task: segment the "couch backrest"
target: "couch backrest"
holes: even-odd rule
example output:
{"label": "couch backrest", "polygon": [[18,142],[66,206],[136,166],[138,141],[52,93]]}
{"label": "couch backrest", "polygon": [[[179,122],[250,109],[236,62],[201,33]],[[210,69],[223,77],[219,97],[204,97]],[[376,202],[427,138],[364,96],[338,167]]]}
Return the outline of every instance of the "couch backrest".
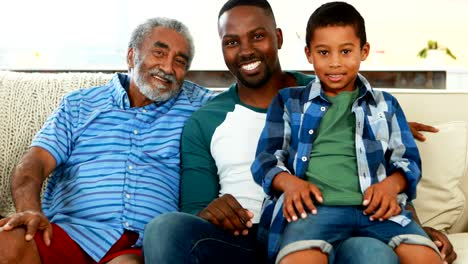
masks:
{"label": "couch backrest", "polygon": [[440,127],[439,133],[425,133],[427,138],[426,142],[418,142],[418,146],[421,153],[423,166],[422,179],[418,187],[418,196],[414,203],[421,221],[425,224],[450,233],[468,232],[468,206],[466,202],[468,196],[468,92],[430,91],[418,91],[392,90],[391,92],[399,101],[402,106],[408,121],[416,121]]}
{"label": "couch backrest", "polygon": [[104,84],[111,79],[112,74],[92,73],[23,73],[4,71],[0,71],[0,215],[4,216],[14,211],[10,193],[10,176],[14,167],[28,148],[31,141],[36,132],[39,130],[46,119],[59,103],[64,94],[75,89],[95,86]]}
{"label": "couch backrest", "polygon": [[[404,110],[409,121],[415,121],[440,126],[441,132],[434,134],[426,134],[428,140],[424,143],[418,143],[423,160],[423,178],[418,188],[418,197],[415,202],[418,213],[423,223],[448,232],[468,232],[468,207],[465,201],[468,196],[467,150],[468,142],[468,92],[426,91],[390,90],[398,99]],[[112,74],[92,73],[23,73],[0,71],[0,215],[4,216],[14,211],[10,193],[10,175],[14,167],[27,149],[34,135],[40,128],[46,119],[59,103],[64,94],[75,89],[101,85],[111,80]]]}

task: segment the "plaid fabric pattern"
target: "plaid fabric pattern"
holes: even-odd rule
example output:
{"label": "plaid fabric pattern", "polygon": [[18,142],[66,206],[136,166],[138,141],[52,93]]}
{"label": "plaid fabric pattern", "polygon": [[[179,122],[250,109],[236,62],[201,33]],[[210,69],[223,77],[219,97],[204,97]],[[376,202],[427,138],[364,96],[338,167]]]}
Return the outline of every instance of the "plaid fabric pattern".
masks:
{"label": "plaid fabric pattern", "polygon": [[[259,239],[266,243],[269,259],[273,261],[278,251],[282,232],[286,222],[282,213],[283,195],[272,189],[272,183],[275,176],[282,171],[286,171],[298,177],[305,178],[311,152],[320,122],[330,104],[325,98],[319,79],[304,87],[283,89],[274,99],[268,111],[266,123],[261,135],[258,146],[255,160],[251,167],[254,178],[257,183],[262,185],[267,197],[263,204],[259,230]],[[407,200],[415,199],[416,187],[421,175],[421,162],[417,147],[401,107],[393,96],[386,92],[373,90],[368,82],[362,75],[358,75],[356,83],[359,93],[358,99],[353,103],[351,111],[356,115],[356,130],[355,145],[360,187],[363,193],[371,185],[381,181],[390,174],[399,169],[404,172],[408,186],[406,192],[399,195],[399,202],[404,205]],[[404,211],[399,215],[389,219],[404,226],[410,222],[410,212]]]}

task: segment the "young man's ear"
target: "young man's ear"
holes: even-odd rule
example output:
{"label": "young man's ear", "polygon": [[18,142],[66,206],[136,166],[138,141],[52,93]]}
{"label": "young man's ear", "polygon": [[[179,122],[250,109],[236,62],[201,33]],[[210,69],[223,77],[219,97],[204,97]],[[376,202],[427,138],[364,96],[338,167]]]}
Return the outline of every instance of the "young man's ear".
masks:
{"label": "young man's ear", "polygon": [[366,42],[361,49],[361,61],[365,61],[369,54],[370,50],[370,44],[367,42]]}
{"label": "young man's ear", "polygon": [[128,48],[127,55],[127,64],[129,69],[135,68],[134,67],[134,49],[132,48]]}
{"label": "young man's ear", "polygon": [[304,50],[305,52],[305,54],[309,63],[312,64],[313,64],[313,62],[312,51],[307,47],[309,46],[305,46]]}
{"label": "young man's ear", "polygon": [[277,43],[278,49],[281,49],[283,43],[283,39],[282,30],[279,28],[276,29]]}

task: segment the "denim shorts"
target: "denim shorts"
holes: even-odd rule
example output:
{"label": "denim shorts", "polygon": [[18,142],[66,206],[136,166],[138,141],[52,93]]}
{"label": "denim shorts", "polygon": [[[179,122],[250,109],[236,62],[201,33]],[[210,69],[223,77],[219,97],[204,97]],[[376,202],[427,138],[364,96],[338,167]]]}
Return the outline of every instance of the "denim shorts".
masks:
{"label": "denim shorts", "polygon": [[329,262],[333,263],[334,250],[345,240],[349,238],[358,236],[375,238],[387,244],[394,249],[401,243],[421,245],[427,246],[439,253],[438,249],[422,228],[422,227],[413,221],[404,226],[389,220],[381,221],[376,220],[370,221],[369,216],[363,214],[364,207],[360,206],[316,206],[317,210],[317,215],[308,214],[307,218],[288,223],[285,227],[280,247],[280,251],[276,260],[278,262],[285,256],[296,251],[298,251],[315,248],[320,248],[322,252],[329,254]]}

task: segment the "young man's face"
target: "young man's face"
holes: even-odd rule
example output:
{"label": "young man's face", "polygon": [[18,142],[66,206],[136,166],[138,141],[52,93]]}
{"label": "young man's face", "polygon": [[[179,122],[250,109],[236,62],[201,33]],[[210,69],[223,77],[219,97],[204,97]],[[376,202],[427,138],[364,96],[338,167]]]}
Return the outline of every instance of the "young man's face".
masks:
{"label": "young man's face", "polygon": [[308,47],[305,48],[306,55],[310,63],[312,63],[316,74],[320,80],[325,93],[332,96],[344,91],[351,91],[355,89],[355,84],[361,61],[363,61],[368,57],[370,46],[366,42],[362,48],[360,46],[360,40],[357,36],[352,26],[328,26],[315,29],[312,39]]}
{"label": "young man's face", "polygon": [[128,56],[129,67],[133,69],[133,75],[132,77],[140,91],[144,96],[153,101],[166,101],[179,92],[187,71],[189,49],[189,45],[186,39],[179,33],[171,29],[162,27],[155,27],[143,42],[138,50],[133,49],[129,49]]}
{"label": "young man's face", "polygon": [[257,88],[262,86],[271,78],[272,74],[280,68],[278,56],[278,50],[282,44],[282,34],[280,29],[276,29],[275,23],[273,17],[269,16],[260,8],[252,6],[238,6],[224,13],[220,18],[218,22],[218,30],[221,40],[223,54],[225,62],[229,70],[237,79],[240,83],[249,88]]}

